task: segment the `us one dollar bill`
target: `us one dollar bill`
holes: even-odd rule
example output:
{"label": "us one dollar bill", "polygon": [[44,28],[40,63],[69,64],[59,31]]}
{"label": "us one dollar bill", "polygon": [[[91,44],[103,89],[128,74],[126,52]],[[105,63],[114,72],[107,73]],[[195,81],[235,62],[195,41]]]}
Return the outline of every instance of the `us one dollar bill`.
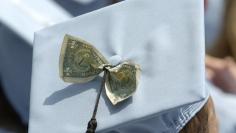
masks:
{"label": "us one dollar bill", "polygon": [[79,38],[74,37],[69,35],[65,35],[64,40],[62,46],[60,57],[60,75],[62,79],[66,82],[77,83],[84,83],[89,81],[93,79],[100,73],[103,71],[101,67],[104,64],[109,64],[106,60],[102,55],[97,49],[87,42]]}
{"label": "us one dollar bill", "polygon": [[106,78],[105,88],[106,90],[106,94],[112,103],[114,105],[128,98],[134,94],[138,85],[140,74],[140,67],[137,65],[130,62],[124,62],[114,67],[108,69],[109,71],[108,75]]}
{"label": "us one dollar bill", "polygon": [[140,68],[138,65],[128,61],[123,62],[115,66],[110,65],[103,55],[94,47],[89,43],[79,38],[68,35],[65,35],[64,40],[62,46],[60,57],[60,65],[59,69],[60,73],[60,77],[66,82],[75,83],[85,83],[90,81],[97,77],[100,73],[104,71],[104,67],[106,66],[106,70],[108,71],[105,82],[105,86],[106,94],[110,100],[113,105],[115,105],[120,102],[128,98],[134,94],[138,85],[139,78],[140,72]]}

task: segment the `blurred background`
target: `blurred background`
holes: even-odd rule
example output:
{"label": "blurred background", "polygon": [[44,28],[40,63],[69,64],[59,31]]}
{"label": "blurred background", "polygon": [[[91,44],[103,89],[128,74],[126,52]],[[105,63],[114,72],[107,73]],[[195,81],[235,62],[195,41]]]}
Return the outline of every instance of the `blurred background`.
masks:
{"label": "blurred background", "polygon": [[[1,0],[0,7],[0,133],[23,133],[27,132],[27,128],[29,117],[29,110],[31,75],[32,56],[33,48],[32,50],[34,32],[43,28],[69,19],[76,16],[104,7],[115,3],[122,0],[39,0]],[[220,125],[220,132],[227,133],[236,133],[236,114],[233,110],[234,106],[236,110],[236,67],[235,63],[236,55],[236,0],[205,0],[205,19],[206,55],[206,82],[210,83],[210,88],[215,105]]]}

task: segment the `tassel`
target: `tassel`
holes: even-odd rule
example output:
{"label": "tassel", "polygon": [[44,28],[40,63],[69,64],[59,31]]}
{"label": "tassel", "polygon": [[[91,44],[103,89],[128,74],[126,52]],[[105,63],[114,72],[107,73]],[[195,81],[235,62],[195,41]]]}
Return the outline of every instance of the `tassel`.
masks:
{"label": "tassel", "polygon": [[102,91],[105,86],[105,82],[107,74],[107,70],[104,66],[104,73],[103,78],[99,92],[96,99],[96,103],[95,105],[93,114],[91,119],[88,123],[87,129],[86,133],[95,133],[97,126],[97,122],[96,117],[99,101],[99,100],[101,96]]}
{"label": "tassel", "polygon": [[89,121],[86,133],[95,133],[97,125],[97,123],[96,119],[93,119],[93,118]]}

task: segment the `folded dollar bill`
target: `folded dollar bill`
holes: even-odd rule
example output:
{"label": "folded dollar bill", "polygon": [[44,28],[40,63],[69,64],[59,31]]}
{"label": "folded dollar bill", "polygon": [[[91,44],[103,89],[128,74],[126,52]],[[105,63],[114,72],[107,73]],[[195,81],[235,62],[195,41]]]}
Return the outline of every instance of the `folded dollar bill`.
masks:
{"label": "folded dollar bill", "polygon": [[62,79],[66,82],[75,83],[85,83],[91,81],[106,69],[108,71],[108,75],[106,77],[105,86],[106,94],[109,99],[113,105],[115,105],[120,102],[128,98],[134,94],[137,88],[141,70],[139,65],[136,64],[131,61],[126,61],[122,62],[117,65],[111,65],[99,51],[89,43],[79,38],[69,35],[65,35],[64,40],[62,46],[60,58],[60,75]]}

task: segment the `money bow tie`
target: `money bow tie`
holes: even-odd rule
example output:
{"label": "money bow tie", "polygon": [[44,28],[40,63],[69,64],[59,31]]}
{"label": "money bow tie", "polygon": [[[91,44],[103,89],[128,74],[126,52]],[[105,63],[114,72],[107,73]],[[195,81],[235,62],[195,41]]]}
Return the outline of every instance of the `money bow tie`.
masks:
{"label": "money bow tie", "polygon": [[94,111],[93,116],[88,125],[87,133],[94,133],[97,125],[96,122],[96,118],[95,118],[100,97],[103,88],[104,88],[107,96],[113,105],[115,105],[120,102],[132,96],[135,92],[138,85],[139,78],[140,74],[140,66],[130,61],[125,61],[119,64],[114,66],[110,64],[105,58],[97,49],[87,42],[81,39],[69,35],[65,35],[64,40],[62,46],[60,57],[60,75],[62,79],[66,82],[75,83],[85,83],[90,81],[97,77],[101,73],[104,71],[103,81],[101,85],[101,88],[98,94]]}

